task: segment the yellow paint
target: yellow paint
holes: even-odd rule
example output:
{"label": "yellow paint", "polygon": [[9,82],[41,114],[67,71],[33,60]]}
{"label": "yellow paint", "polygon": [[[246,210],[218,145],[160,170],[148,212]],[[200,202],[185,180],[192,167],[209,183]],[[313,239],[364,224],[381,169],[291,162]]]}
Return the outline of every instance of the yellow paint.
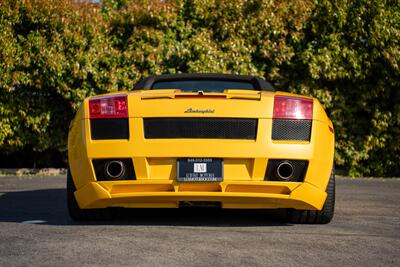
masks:
{"label": "yellow paint", "polygon": [[[80,208],[96,208],[115,207],[170,208],[177,207],[179,201],[221,201],[224,208],[278,208],[321,209],[326,197],[325,191],[332,167],[334,151],[334,135],[329,130],[332,124],[319,102],[314,98],[312,134],[310,142],[298,141],[271,141],[271,131],[274,95],[293,95],[285,92],[253,92],[237,90],[229,90],[224,93],[212,93],[212,95],[224,95],[226,98],[175,98],[176,94],[184,95],[185,93],[168,90],[126,92],[128,99],[130,140],[91,140],[87,98],[71,124],[68,141],[70,170],[77,189],[75,193]],[[143,117],[216,117],[259,118],[257,140],[186,139],[144,139]],[[182,157],[224,158],[224,181],[220,183],[179,183],[175,181],[176,169],[176,159]],[[97,158],[133,158],[137,181],[96,182],[91,160]],[[263,181],[268,159],[297,159],[310,160],[304,183]],[[197,109],[212,109],[216,112],[209,114],[184,113],[188,108]]]}

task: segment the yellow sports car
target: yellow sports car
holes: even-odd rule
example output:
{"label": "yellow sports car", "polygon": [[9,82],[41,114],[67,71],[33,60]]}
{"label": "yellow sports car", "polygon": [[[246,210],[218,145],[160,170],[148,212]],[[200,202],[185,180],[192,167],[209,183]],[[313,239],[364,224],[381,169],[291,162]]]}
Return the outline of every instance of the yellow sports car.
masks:
{"label": "yellow sports car", "polygon": [[286,209],[290,222],[305,223],[329,223],[333,217],[335,196],[334,155],[334,132],[332,123],[317,99],[284,92],[278,92],[264,79],[253,76],[199,73],[151,76],[139,82],[133,91],[119,92],[86,98],[70,125],[68,144],[69,169],[67,177],[67,200],[70,217],[75,220],[103,219],[112,216],[114,208],[169,208],[205,206],[233,209]]}

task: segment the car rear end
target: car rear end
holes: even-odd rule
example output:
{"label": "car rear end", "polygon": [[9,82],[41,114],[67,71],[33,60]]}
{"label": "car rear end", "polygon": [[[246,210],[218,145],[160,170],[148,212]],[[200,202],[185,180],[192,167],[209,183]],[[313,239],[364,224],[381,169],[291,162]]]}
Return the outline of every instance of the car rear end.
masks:
{"label": "car rear end", "polygon": [[188,92],[161,89],[148,91],[143,90],[99,96],[86,99],[71,126],[69,137],[69,164],[75,187],[75,197],[80,209],[92,209],[112,207],[137,208],[174,208],[184,205],[217,204],[224,208],[291,208],[309,210],[321,210],[327,195],[325,191],[332,168],[334,149],[334,136],[332,124],[318,101],[307,97],[280,92],[241,90],[226,90],[222,92]]}

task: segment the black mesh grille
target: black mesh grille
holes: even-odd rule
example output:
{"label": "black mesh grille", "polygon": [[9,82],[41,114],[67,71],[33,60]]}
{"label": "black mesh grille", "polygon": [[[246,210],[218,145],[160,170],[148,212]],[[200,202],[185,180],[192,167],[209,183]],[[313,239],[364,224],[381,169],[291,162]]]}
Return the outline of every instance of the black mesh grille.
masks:
{"label": "black mesh grille", "polygon": [[304,160],[288,160],[279,159],[275,160],[269,160],[268,162],[267,169],[265,175],[265,180],[274,181],[283,181],[283,179],[280,179],[277,173],[277,169],[280,163],[286,162],[290,163],[293,167],[293,173],[292,177],[289,178],[288,181],[301,182],[304,180],[304,177],[306,173],[308,165],[308,161]]}
{"label": "black mesh grille", "polygon": [[91,134],[91,138],[94,140],[118,139],[129,139],[129,123],[127,118],[115,118],[111,119],[90,119]]}
{"label": "black mesh grille", "polygon": [[245,119],[223,118],[146,118],[144,121],[145,138],[151,139],[160,138],[158,139],[167,138],[198,138],[231,139],[256,139],[258,121],[255,119]]}
{"label": "black mesh grille", "polygon": [[312,120],[295,120],[277,119],[273,119],[272,126],[272,140],[303,140],[308,141],[310,140],[311,132]]}

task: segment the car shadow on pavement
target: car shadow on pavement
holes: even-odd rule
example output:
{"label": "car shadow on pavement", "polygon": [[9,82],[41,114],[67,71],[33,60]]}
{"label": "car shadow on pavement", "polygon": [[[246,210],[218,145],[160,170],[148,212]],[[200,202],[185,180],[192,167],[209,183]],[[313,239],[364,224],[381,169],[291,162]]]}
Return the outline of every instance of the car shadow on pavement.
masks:
{"label": "car shadow on pavement", "polygon": [[196,208],[174,209],[119,209],[114,219],[108,221],[80,222],[78,223],[71,220],[68,214],[66,204],[66,193],[65,189],[45,189],[29,191],[7,192],[0,195],[0,222],[37,223],[52,225],[147,225],[174,226],[213,226],[217,227],[270,226],[291,226],[284,221],[285,217],[283,212],[279,210],[225,210],[213,208]]}

